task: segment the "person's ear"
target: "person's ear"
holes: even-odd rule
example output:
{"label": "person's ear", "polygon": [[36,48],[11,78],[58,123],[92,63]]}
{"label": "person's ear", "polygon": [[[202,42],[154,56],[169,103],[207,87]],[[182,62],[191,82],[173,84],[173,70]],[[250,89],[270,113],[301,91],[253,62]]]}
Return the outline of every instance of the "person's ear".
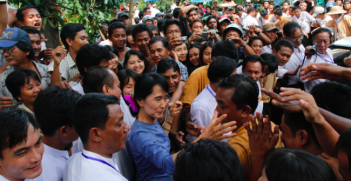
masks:
{"label": "person's ear", "polygon": [[302,146],[306,146],[304,145],[308,144],[309,140],[309,136],[306,130],[298,130],[296,133],[297,139],[298,137],[299,145]]}
{"label": "person's ear", "polygon": [[169,47],[167,48],[168,54],[169,55],[171,55],[172,51]]}
{"label": "person's ear", "polygon": [[73,39],[72,41],[70,38],[66,38],[66,41],[69,47],[72,46]]}
{"label": "person's ear", "polygon": [[144,103],[144,100],[136,100],[136,101],[139,106],[139,107],[143,107]]}
{"label": "person's ear", "polygon": [[67,132],[67,127],[65,126],[63,126],[59,128],[59,131],[60,137],[67,137],[68,133]]}
{"label": "person's ear", "polygon": [[272,51],[273,54],[276,54],[276,50],[274,48]]}
{"label": "person's ear", "polygon": [[109,95],[110,89],[110,87],[109,86],[105,84],[104,86],[103,84],[102,91],[101,93],[104,94]]}
{"label": "person's ear", "polygon": [[89,132],[89,137],[95,142],[101,142],[102,140],[101,134],[101,130],[98,128],[94,127],[90,129]]}
{"label": "person's ear", "polygon": [[252,110],[250,106],[247,105],[243,107],[242,110],[241,117],[246,119],[243,120],[246,120],[249,116],[250,115]]}

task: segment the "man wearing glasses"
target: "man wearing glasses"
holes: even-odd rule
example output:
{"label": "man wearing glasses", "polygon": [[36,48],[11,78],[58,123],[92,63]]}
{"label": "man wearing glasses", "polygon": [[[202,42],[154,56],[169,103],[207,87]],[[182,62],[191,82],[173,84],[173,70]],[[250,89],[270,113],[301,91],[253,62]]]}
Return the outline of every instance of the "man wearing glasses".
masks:
{"label": "man wearing glasses", "polygon": [[47,65],[39,64],[34,61],[35,51],[33,50],[29,36],[24,30],[16,28],[5,29],[0,38],[0,47],[2,51],[2,55],[6,60],[9,66],[4,69],[0,70],[0,110],[10,107],[14,105],[13,99],[11,94],[8,90],[5,85],[5,80],[10,73],[16,70],[23,69],[30,69],[34,71],[38,74],[41,79],[41,83],[44,89],[50,85],[51,80],[47,73]]}

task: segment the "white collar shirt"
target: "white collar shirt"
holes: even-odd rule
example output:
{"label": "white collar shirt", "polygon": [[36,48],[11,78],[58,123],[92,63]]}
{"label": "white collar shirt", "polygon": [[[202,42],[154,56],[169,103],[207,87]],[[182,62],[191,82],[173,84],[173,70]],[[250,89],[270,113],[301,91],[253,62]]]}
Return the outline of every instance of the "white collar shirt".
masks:
{"label": "white collar shirt", "polygon": [[[332,50],[328,48],[326,51],[326,55],[321,54],[317,53],[317,54],[312,56],[311,59],[306,59],[303,66],[305,66],[311,63],[323,63],[334,64],[333,55]],[[301,76],[299,76],[300,79],[303,83],[304,81],[305,92],[310,93],[313,87],[318,84],[322,83],[326,81],[326,79],[318,79],[310,81],[306,80],[301,80]]]}
{"label": "white collar shirt", "polygon": [[271,45],[267,45],[263,47],[262,52],[261,54],[266,53],[272,54],[272,46]]}
{"label": "white collar shirt", "polygon": [[[201,127],[203,126],[207,128],[211,121],[214,114],[214,112],[217,106],[216,97],[215,99],[216,94],[208,84],[205,89],[196,97],[192,103],[190,111],[190,114],[192,122],[193,122]],[[187,139],[190,143],[194,141],[194,140],[198,138],[189,134],[188,133],[187,138]]]}
{"label": "white collar shirt", "polygon": [[[97,181],[95,180],[104,181],[112,181],[110,180],[119,181],[127,181],[127,179],[120,173],[118,168],[116,159],[104,157],[96,153],[86,150],[81,153],[76,153],[70,157],[66,164],[64,176],[64,181]],[[104,163],[96,160],[88,159],[91,158],[97,159],[106,163]],[[84,157],[83,154],[87,156],[88,158]]]}
{"label": "white collar shirt", "polygon": [[298,18],[294,15],[292,19],[292,21],[293,21],[299,24],[304,32],[308,34],[309,33],[311,32],[311,23],[316,19],[314,18],[308,13],[304,11],[300,14],[299,18]]}
{"label": "white collar shirt", "polygon": [[[305,47],[301,44],[298,48],[294,48],[294,51],[290,58],[290,60],[282,67],[285,69],[289,71],[295,71],[299,65],[300,65],[304,62],[303,61],[305,54]],[[296,75],[289,75],[288,78],[289,80],[288,85],[298,84],[297,83],[299,79]]]}
{"label": "white collar shirt", "polygon": [[257,26],[259,25],[257,20],[256,17],[253,17],[249,15],[243,20],[243,27],[246,28],[249,26],[253,25]]}
{"label": "white collar shirt", "polygon": [[66,163],[69,158],[69,156],[68,151],[64,150],[59,150],[46,145],[47,144],[43,144],[44,146],[44,151],[42,159],[42,172],[40,176],[36,178],[32,179],[26,179],[26,181],[62,181],[65,169],[65,167]]}

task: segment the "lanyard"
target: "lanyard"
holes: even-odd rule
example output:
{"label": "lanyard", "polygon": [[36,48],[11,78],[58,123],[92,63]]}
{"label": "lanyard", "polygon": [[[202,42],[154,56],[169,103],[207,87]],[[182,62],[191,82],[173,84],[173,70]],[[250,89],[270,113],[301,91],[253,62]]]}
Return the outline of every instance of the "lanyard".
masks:
{"label": "lanyard", "polygon": [[88,159],[100,162],[109,166],[115,170],[119,173],[120,173],[117,169],[105,161],[100,159],[95,158],[87,156],[83,153],[82,152],[82,156]]}
{"label": "lanyard", "polygon": [[209,86],[206,86],[206,89],[210,92],[213,97],[216,97],[212,91],[207,87]]}
{"label": "lanyard", "polygon": [[[327,55],[330,60],[324,58],[319,54],[317,53],[318,56],[327,62],[333,64],[334,63],[332,59],[328,54],[327,52]],[[325,55],[325,57],[326,57],[326,56]]]}

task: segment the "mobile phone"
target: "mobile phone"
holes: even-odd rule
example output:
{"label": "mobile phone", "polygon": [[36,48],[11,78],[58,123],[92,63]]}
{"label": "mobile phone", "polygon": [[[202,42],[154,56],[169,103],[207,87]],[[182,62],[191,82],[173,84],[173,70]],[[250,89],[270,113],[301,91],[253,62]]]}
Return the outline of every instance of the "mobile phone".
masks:
{"label": "mobile phone", "polygon": [[187,40],[187,36],[181,36],[180,38],[184,41],[186,41]]}
{"label": "mobile phone", "polygon": [[208,38],[208,32],[201,32],[202,35],[201,36],[205,38]]}

